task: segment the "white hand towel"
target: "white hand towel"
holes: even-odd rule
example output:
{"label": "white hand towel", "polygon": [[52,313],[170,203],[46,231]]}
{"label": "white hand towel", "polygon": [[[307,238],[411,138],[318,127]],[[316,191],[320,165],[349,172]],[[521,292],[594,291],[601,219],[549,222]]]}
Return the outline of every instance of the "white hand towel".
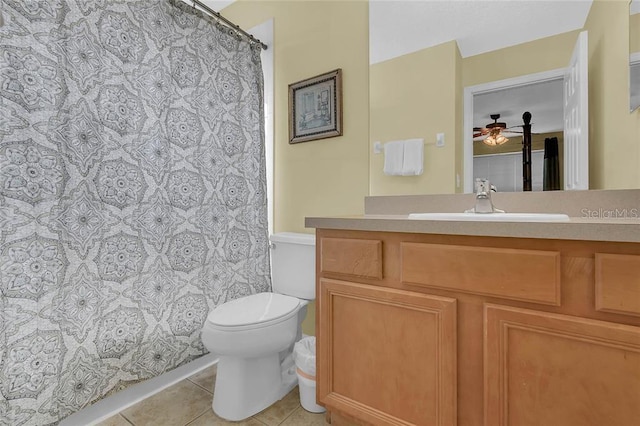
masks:
{"label": "white hand towel", "polygon": [[403,176],[409,176],[420,175],[423,173],[424,157],[424,140],[420,138],[418,139],[408,139],[404,141],[404,147],[402,173]]}
{"label": "white hand towel", "polygon": [[384,144],[384,166],[383,170],[385,175],[402,175],[404,156],[404,141],[392,141]]}

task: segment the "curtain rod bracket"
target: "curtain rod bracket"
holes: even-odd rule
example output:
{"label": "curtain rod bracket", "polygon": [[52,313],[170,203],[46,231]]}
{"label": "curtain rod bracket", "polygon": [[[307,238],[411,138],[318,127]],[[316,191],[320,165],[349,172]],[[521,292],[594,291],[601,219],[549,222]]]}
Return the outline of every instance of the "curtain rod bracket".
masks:
{"label": "curtain rod bracket", "polygon": [[263,50],[267,50],[268,46],[264,43],[252,35],[245,31],[237,25],[229,20],[223,16],[218,12],[210,8],[198,0],[193,0],[193,9],[197,5],[205,12],[210,15],[216,18],[216,23],[220,23],[221,20],[231,28],[229,29],[235,30],[237,36],[241,37],[241,34],[249,38],[250,41],[258,44]]}

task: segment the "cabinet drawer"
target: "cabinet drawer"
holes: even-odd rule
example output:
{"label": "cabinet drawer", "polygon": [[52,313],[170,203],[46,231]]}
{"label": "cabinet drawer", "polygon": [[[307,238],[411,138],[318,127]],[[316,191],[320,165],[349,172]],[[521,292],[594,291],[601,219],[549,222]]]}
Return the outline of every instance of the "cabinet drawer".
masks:
{"label": "cabinet drawer", "polygon": [[324,273],[335,273],[359,277],[381,279],[382,277],[382,241],[378,240],[334,238],[321,238],[320,270]]}
{"label": "cabinet drawer", "polygon": [[601,311],[640,316],[640,255],[628,255],[595,253],[595,278],[596,300],[596,310]]}
{"label": "cabinet drawer", "polygon": [[421,285],[523,301],[560,306],[560,253],[555,251],[528,250],[415,243],[401,243],[401,279],[404,284]]}

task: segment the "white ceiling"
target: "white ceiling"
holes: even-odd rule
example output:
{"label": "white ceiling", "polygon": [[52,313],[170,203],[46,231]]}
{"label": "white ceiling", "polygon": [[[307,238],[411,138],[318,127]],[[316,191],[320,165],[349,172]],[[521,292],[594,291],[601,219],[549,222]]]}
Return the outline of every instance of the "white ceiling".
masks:
{"label": "white ceiling", "polygon": [[[369,11],[370,63],[373,64],[450,41],[456,40],[463,58],[582,28],[593,0],[370,0]],[[235,0],[201,0],[208,6],[219,12]],[[632,0],[637,4],[640,0]]]}
{"label": "white ceiling", "polygon": [[[505,122],[508,127],[519,126],[523,124],[522,114],[527,111],[532,114],[531,124],[533,133],[543,133],[563,131],[563,81],[559,79],[540,83],[536,83],[520,87],[507,89],[476,95],[473,100],[474,112],[473,123],[474,127],[483,127],[492,122],[490,114],[501,114],[499,122]],[[523,130],[519,128],[514,130]]]}
{"label": "white ceiling", "polygon": [[411,0],[371,0],[369,8],[370,63],[376,63],[450,41],[456,40],[462,57],[467,57],[582,28],[586,20],[592,1],[587,0]]}

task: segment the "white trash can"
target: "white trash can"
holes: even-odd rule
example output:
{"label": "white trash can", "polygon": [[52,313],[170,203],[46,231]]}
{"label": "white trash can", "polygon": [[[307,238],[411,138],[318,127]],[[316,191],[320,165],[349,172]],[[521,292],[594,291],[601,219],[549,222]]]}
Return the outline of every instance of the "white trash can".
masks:
{"label": "white trash can", "polygon": [[296,373],[298,380],[301,406],[307,411],[314,413],[321,413],[326,411],[325,408],[316,403],[316,369],[315,336],[308,336],[295,343],[293,353],[296,366]]}

